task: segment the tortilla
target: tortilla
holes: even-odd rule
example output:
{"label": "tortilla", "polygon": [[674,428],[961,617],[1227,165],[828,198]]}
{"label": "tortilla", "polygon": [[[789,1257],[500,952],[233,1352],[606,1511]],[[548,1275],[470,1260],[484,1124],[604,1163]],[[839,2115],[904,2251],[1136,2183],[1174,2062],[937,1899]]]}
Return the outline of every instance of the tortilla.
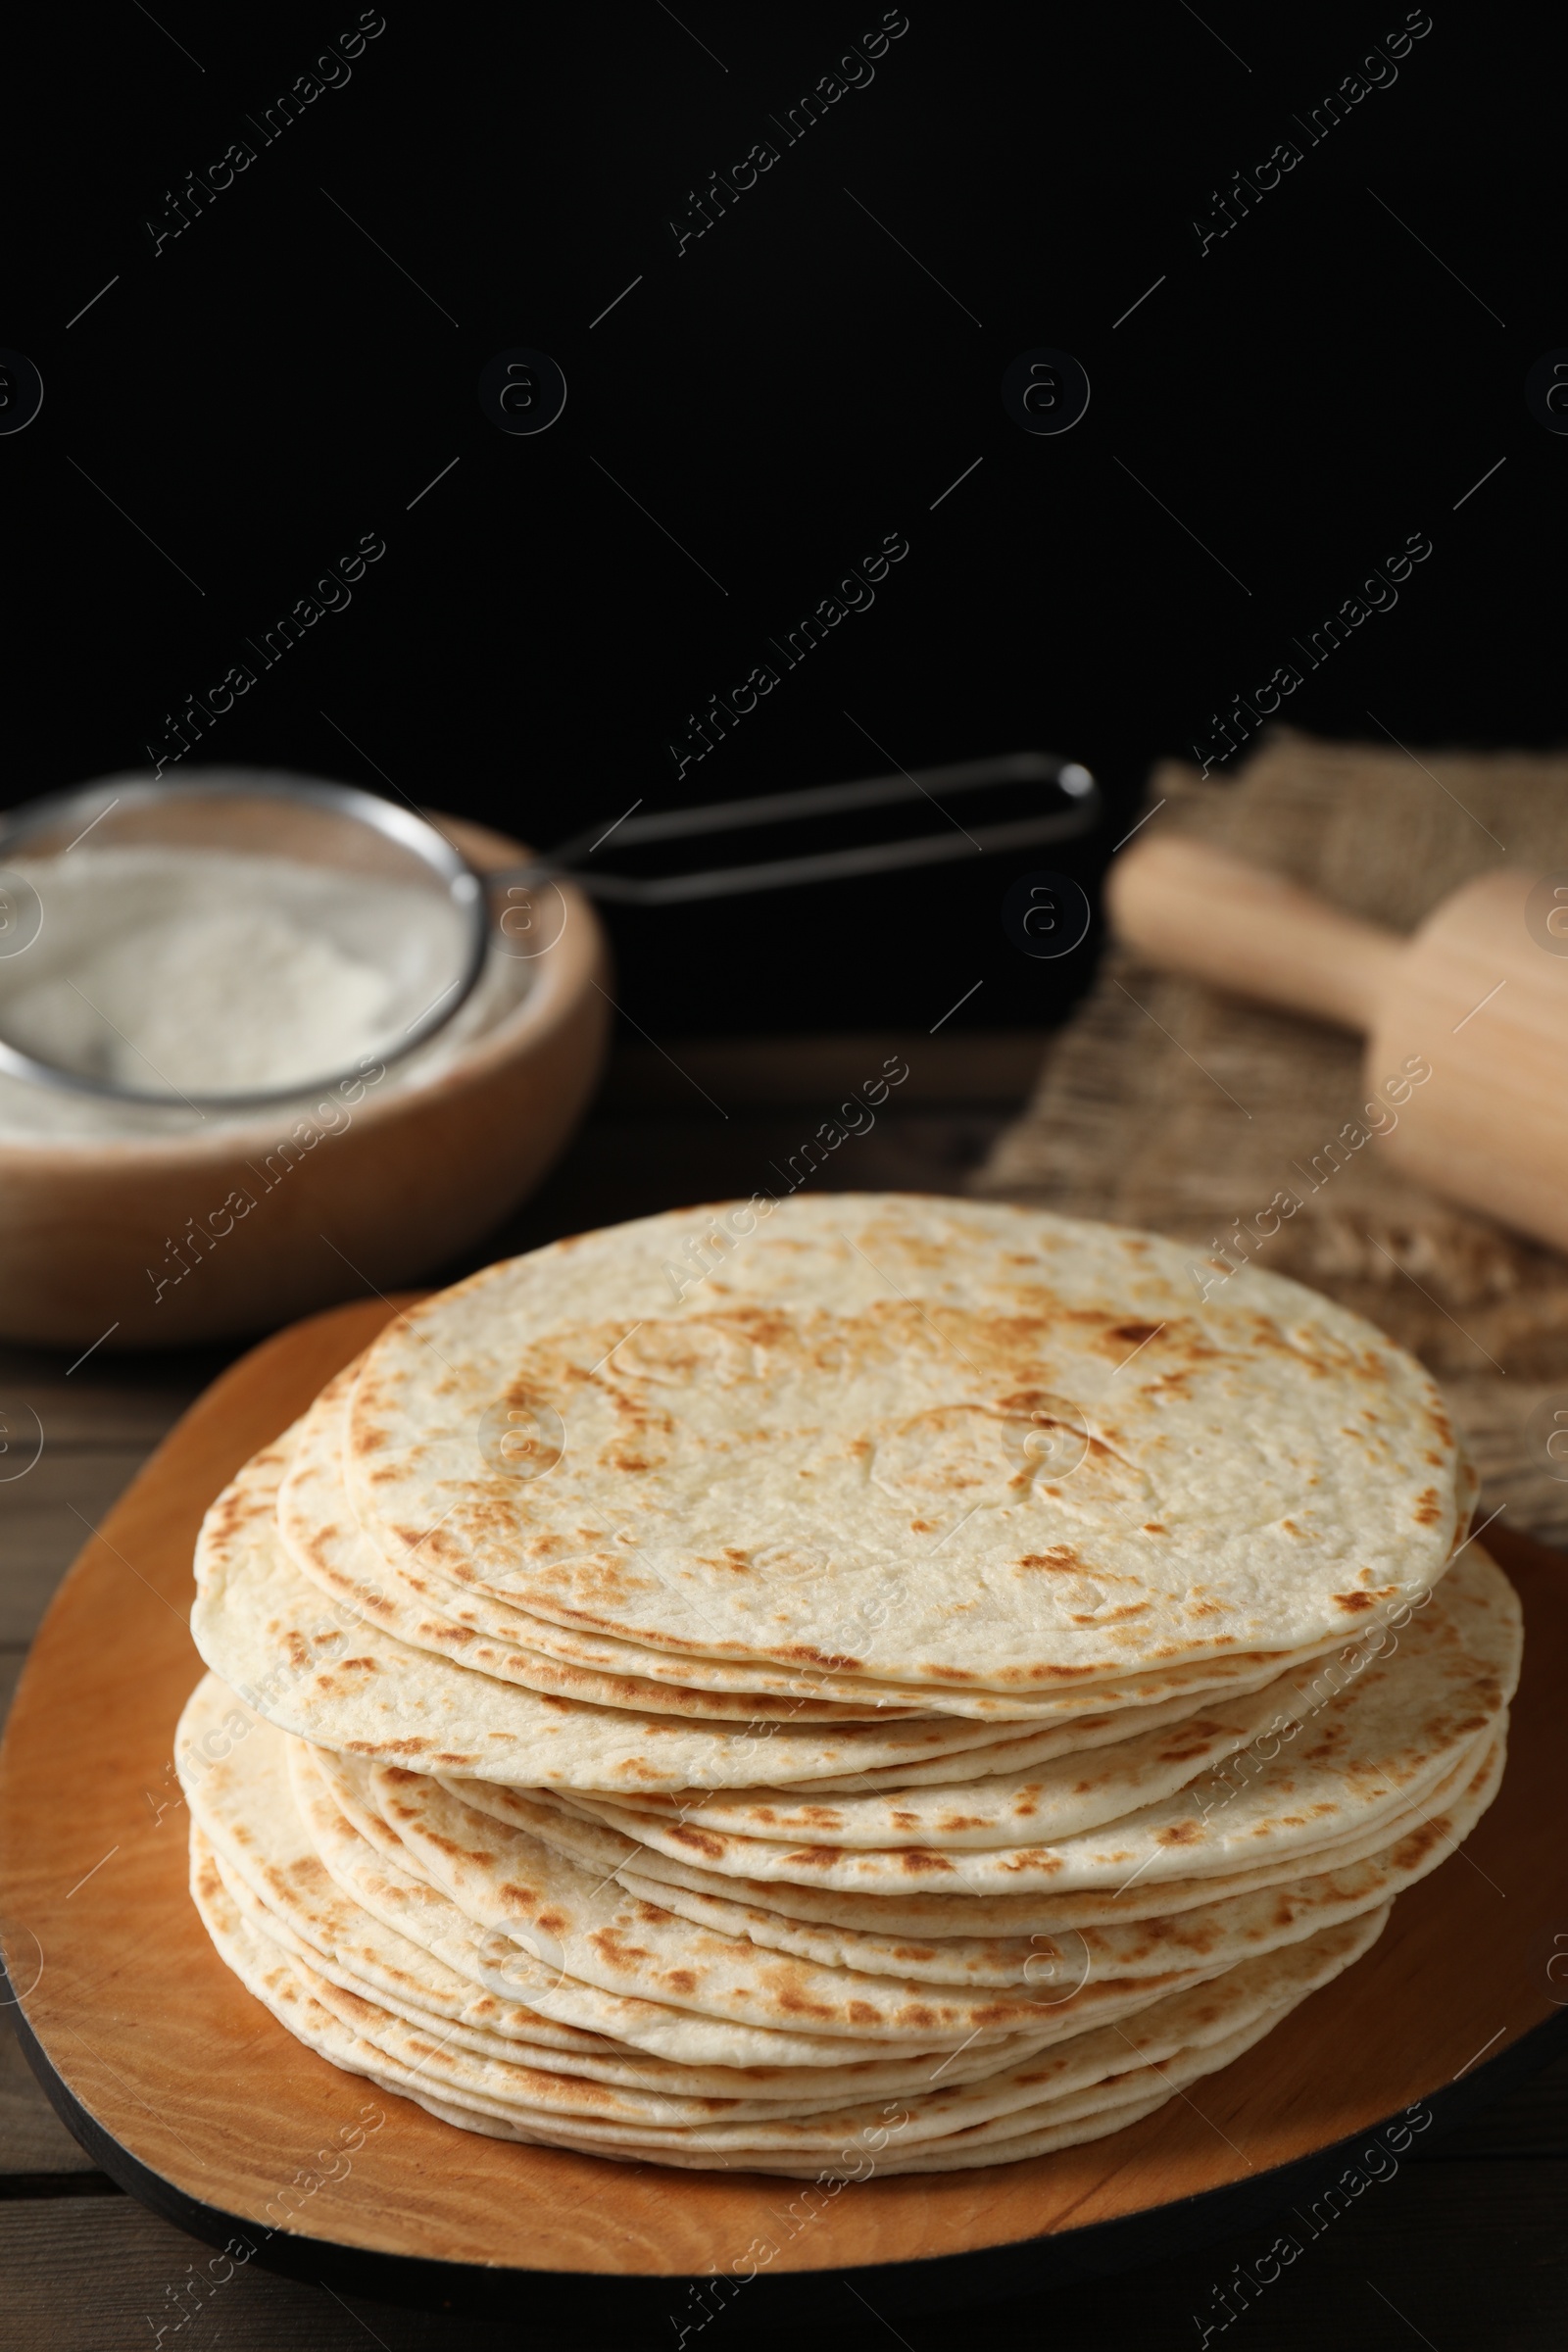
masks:
{"label": "tortilla", "polygon": [[988,1736],[969,1723],[943,1716],[732,1726],[593,1705],[506,1682],[402,1641],[323,1595],[292,1563],[277,1534],[273,1507],[289,1452],[283,1441],[253,1457],[207,1516],[198,1552],[192,1635],[206,1663],[270,1720],[313,1743],[429,1770],[459,1771],[516,1785],[636,1789],[755,1785],[763,1755],[771,1780],[838,1777],[964,1750]]}
{"label": "tortilla", "polygon": [[1396,1896],[1451,1853],[1496,1793],[1521,1645],[1518,1602],[1465,1529],[1477,1484],[1427,1374],[1356,1316],[1252,1269],[1206,1293],[1177,1244],[1011,1208],[882,1196],[814,1197],[645,1220],[491,1269],[394,1321],[218,1499],[201,1530],[192,1632],[211,1670],[182,1717],[175,1753],[191,1815],[192,1895],[220,1955],[292,2034],[334,2064],[468,2131],[624,2161],[845,2180],[1007,2162],[1118,2130],[1246,2050],[1371,1944]]}
{"label": "tortilla", "polygon": [[854,1848],[906,1846],[952,1849],[1016,1846],[1021,1841],[1054,1841],[1127,1816],[1209,1774],[1226,1783],[1225,1763],[1239,1751],[1276,1753],[1322,1705],[1324,1696],[1373,1669],[1374,1649],[1365,1643],[1330,1674],[1309,1660],[1246,1697],[1224,1697],[1155,1729],[1049,1755],[1045,1760],[954,1781],[935,1779],[939,1766],[928,1766],[923,1784],[899,1783],[889,1774],[861,1777],[875,1786],[824,1791],[814,1782],[796,1791],[764,1787],[735,1790],[695,1789],[621,1798],[621,1810],[702,1831],[800,1844]]}
{"label": "tortilla", "polygon": [[[1490,1738],[1518,1682],[1523,1624],[1512,1587],[1485,1553],[1473,1546],[1391,1651],[1315,1708],[1292,1742],[1287,1732],[1260,1739],[1236,1766],[1214,1766],[1172,1793],[1089,1831],[1044,1842],[998,1847],[892,1843],[881,1848],[782,1842],[719,1830],[584,1791],[540,1791],[537,1799],[603,1822],[655,1851],[721,1876],[879,1894],[945,1886],[969,1895],[994,1896],[1035,1887],[1060,1893],[1210,1876],[1312,1852],[1376,1829],[1443,1785],[1466,1752]],[[975,1800],[971,1784],[954,1794],[958,1807]],[[894,1804],[881,1799],[839,1799],[834,1811],[854,1803]]]}
{"label": "tortilla", "polygon": [[255,1456],[207,1517],[198,1558],[198,1595],[191,1631],[207,1663],[281,1727],[319,1744],[428,1770],[464,1773],[512,1784],[635,1794],[658,1789],[776,1785],[844,1778],[974,1749],[976,1728],[952,1719],[928,1717],[843,1726],[749,1723],[743,1728],[590,1706],[506,1683],[407,1643],[329,1602],[294,1569],[278,1539],[273,1512],[288,1449],[282,1444]]}
{"label": "tortilla", "polygon": [[[307,1976],[312,1992],[340,2019],[407,2067],[431,2074],[462,2098],[476,2094],[505,2112],[520,2104],[529,2123],[547,2120],[564,2141],[640,2146],[656,2159],[672,2147],[730,2155],[739,2162],[775,2149],[831,2157],[848,2141],[898,2137],[900,2155],[963,2134],[967,2141],[1011,2139],[1025,2127],[1102,2107],[1108,2094],[1138,2096],[1147,2085],[1147,2069],[1208,2046],[1237,2055],[1238,2036],[1254,2025],[1268,2026],[1368,1948],[1387,1921],[1387,1908],[1276,1956],[1245,1964],[1195,1993],[1171,1996],[1144,2015],[1142,2034],[1113,2028],[959,2085],[949,2084],[937,2068],[922,2088],[897,2101],[849,2105],[795,2116],[769,2107],[757,2115],[728,2112],[731,2102],[711,2101],[707,2116],[685,2113],[693,2105],[534,2077],[527,2070],[446,2048],[370,2004],[357,2003]],[[1134,2090],[1127,2080],[1135,2070],[1146,2078]]]}
{"label": "tortilla", "polygon": [[[1121,2015],[1158,1992],[1211,1972],[1198,1961],[1151,1987],[1091,1979],[1067,2001],[1040,1997],[1035,1988],[943,1988],[816,1965],[683,1920],[654,1903],[628,1894],[613,1878],[601,1882],[541,1839],[477,1813],[428,1778],[382,1767],[352,1775],[400,1843],[408,1868],[446,1894],[475,1925],[527,1940],[543,1938],[552,1962],[582,1982],[723,2020],[778,2030],[806,2025],[815,2034],[844,2036],[859,2046],[901,2041],[940,2050],[1018,2033],[1052,2038],[1104,2015]],[[345,1769],[340,1759],[331,1774],[335,1789]]]}
{"label": "tortilla", "polygon": [[[537,1955],[551,1946],[536,1937],[537,1950],[480,1929],[440,1891],[416,1876],[391,1855],[369,1840],[342,1811],[305,1743],[290,1742],[289,1759],[294,1794],[312,1840],[334,1881],[368,1911],[483,1986],[525,2000],[531,2011],[682,2066],[721,2066],[738,2069],[838,2068],[860,2063],[854,2041],[808,2030],[772,2031],[746,2027],[586,1984]],[[995,2050],[1035,2045],[1033,2035],[998,2040]],[[878,2062],[896,2061],[905,2053],[895,2045]],[[920,2052],[937,2062],[941,2051]]]}
{"label": "tortilla", "polygon": [[[425,1547],[400,1545],[384,1556],[360,1526],[341,1472],[347,1408],[363,1356],[335,1379],[286,1439],[290,1458],[277,1498],[277,1530],[300,1572],[364,1619],[407,1641],[497,1677],[598,1703],[759,1721],[875,1719],[895,1711],[925,1712],[935,1703],[931,1691],[829,1672],[818,1665],[789,1669],[701,1658],[686,1652],[655,1650],[613,1638],[552,1624],[484,1592],[468,1590],[434,1567]],[[941,1709],[995,1728],[992,1737],[1004,1738],[1009,1721],[1066,1728],[1090,1709],[1161,1708],[1165,1717],[1181,1714],[1209,1690],[1250,1690],[1276,1676],[1288,1661],[1278,1652],[1245,1652],[1112,1683],[1093,1681],[1080,1690],[1044,1694],[942,1693]],[[1336,1644],[1333,1639],[1297,1655],[1315,1655]]]}
{"label": "tortilla", "polygon": [[502,2124],[508,2136],[686,2164],[713,2162],[769,2171],[809,2158],[825,2171],[863,2170],[862,2151],[875,2149],[872,2170],[944,2169],[984,2149],[986,2161],[1004,2160],[1041,2136],[1113,2114],[1121,2120],[1229,2060],[1367,1948],[1388,1912],[1322,1934],[1288,1953],[1245,1964],[1197,1994],[1175,1995],[1149,2008],[1135,2030],[1085,2034],[1059,2052],[1024,2061],[963,2085],[939,2082],[899,2100],[791,2116],[769,2109],[752,2114],[744,2100],[683,2098],[594,2083],[454,2046],[324,1979],[301,1954],[286,1954],[246,1920],[199,1831],[193,1831],[192,1892],[221,1957],[291,2031],[340,2066],[414,2094],[470,2129]]}
{"label": "tortilla", "polygon": [[1502,1747],[1498,1742],[1441,1813],[1417,1822],[1388,1844],[1353,1861],[1316,1855],[1309,1876],[1220,1893],[1185,1909],[1130,1920],[1103,1918],[1023,1936],[957,1935],[925,1940],[898,1934],[891,1924],[877,1930],[837,1927],[655,1880],[639,1870],[640,1855],[622,1864],[616,1874],[625,1887],[692,1920],[821,1962],[935,1984],[1068,1987],[1083,1975],[1120,1980],[1211,1963],[1226,1967],[1382,1905],[1447,1860],[1490,1804],[1501,1781]]}
{"label": "tortilla", "polygon": [[[688,1211],[589,1235],[488,1270],[394,1321],[367,1352],[350,1407],[343,1470],[358,1518],[385,1557],[416,1549],[443,1572],[546,1618],[663,1648],[958,1690],[1042,1690],[1250,1649],[1297,1653],[1419,1594],[1441,1578],[1456,1534],[1458,1450],[1435,1382],[1368,1323],[1295,1284],[1248,1267],[1203,1302],[1176,1243],[997,1205],[859,1195],[786,1200],[710,1281],[672,1303],[664,1268],[706,1223]],[[492,1443],[500,1413],[555,1433],[542,1474],[522,1478]]]}
{"label": "tortilla", "polygon": [[673,1888],[787,1915],[792,1922],[939,1943],[969,1933],[985,1938],[1049,1936],[1180,1913],[1227,1898],[1288,1885],[1305,1873],[1343,1868],[1419,1835],[1438,1838],[1443,1859],[1458,1840],[1450,1829],[1474,1788],[1486,1790],[1473,1818],[1493,1800],[1505,1760],[1507,1717],[1477,1740],[1439,1788],[1369,1832],[1302,1856],[1205,1878],[1126,1882],[1116,1890],[1054,1891],[1048,1888],[991,1896],[962,1892],[848,1893],[821,1886],[735,1880],[671,1859],[583,1814],[578,1814],[520,1791],[476,1782],[452,1781],[456,1791],[504,1820],[525,1820],[548,1841],[617,1876],[653,1881],[670,1902]]}
{"label": "tortilla", "polygon": [[651,1661],[622,1645],[609,1672],[548,1653],[555,1629],[497,1604],[484,1613],[485,1623],[461,1598],[461,1590],[417,1568],[417,1553],[383,1561],[358,1525],[340,1478],[340,1446],[345,1412],[359,1361],[334,1379],[282,1442],[288,1456],[275,1498],[276,1528],[284,1548],[302,1574],[360,1618],[394,1634],[402,1641],[501,1680],[597,1704],[656,1712],[686,1713],[722,1720],[847,1721],[859,1716],[873,1721],[902,1711],[867,1698],[853,1713],[836,1701],[800,1693],[779,1697],[685,1688],[675,1677],[675,1662],[659,1658],[659,1681],[633,1670]]}

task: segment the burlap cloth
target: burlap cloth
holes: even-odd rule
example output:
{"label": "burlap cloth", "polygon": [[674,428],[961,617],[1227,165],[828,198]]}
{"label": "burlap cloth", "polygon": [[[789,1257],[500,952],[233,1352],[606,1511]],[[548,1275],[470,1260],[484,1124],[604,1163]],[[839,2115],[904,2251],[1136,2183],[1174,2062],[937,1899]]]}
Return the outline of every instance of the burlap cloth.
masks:
{"label": "burlap cloth", "polygon": [[[1252,1261],[1313,1286],[1373,1320],[1423,1360],[1444,1386],[1484,1478],[1486,1511],[1506,1504],[1506,1524],[1568,1547],[1568,1488],[1525,1424],[1546,1396],[1568,1397],[1568,1260],[1393,1173],[1373,1139],[1312,1192],[1311,1162],[1362,1103],[1361,1041],[1331,1028],[1251,1005],[1200,983],[1161,975],[1111,943],[1092,992],[1054,1043],[1031,1104],[972,1182],[977,1193],[1166,1232],[1206,1252],[1287,1188],[1302,1204],[1261,1248],[1246,1245]],[[1407,932],[1449,891],[1500,861],[1568,869],[1568,756],[1445,754],[1325,744],[1283,730],[1268,737],[1235,780],[1208,779],[1174,761],[1155,769],[1147,805],[1165,802],[1149,823],[1195,834],[1299,880],[1348,910]]]}

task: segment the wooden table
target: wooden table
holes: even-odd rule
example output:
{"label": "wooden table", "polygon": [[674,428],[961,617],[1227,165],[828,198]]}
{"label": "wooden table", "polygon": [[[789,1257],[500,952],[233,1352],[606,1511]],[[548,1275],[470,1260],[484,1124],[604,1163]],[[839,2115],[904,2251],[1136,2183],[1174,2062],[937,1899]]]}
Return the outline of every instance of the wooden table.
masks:
{"label": "wooden table", "polygon": [[[901,1051],[911,1072],[870,1133],[842,1146],[814,1182],[841,1188],[956,1191],[1028,1089],[1041,1049],[1033,1039],[964,1035],[683,1043],[619,1051],[594,1114],[549,1183],[480,1256],[535,1246],[560,1234],[687,1201],[751,1192],[805,1143],[846,1091]],[[1337,2352],[1425,2342],[1437,2352],[1558,2352],[1568,2337],[1568,2061],[1370,2189],[1212,2341],[1279,2352],[1333,2342]],[[332,2352],[378,2342],[389,2352],[538,2342],[563,2351],[609,2342],[596,2328],[540,2335],[520,2309],[515,2328],[388,2308],[244,2269],[200,2308],[179,2293],[199,2249],[118,2191],[55,2120],[9,2034],[0,2035],[0,2347],[103,2352],[138,2344],[231,2352]],[[85,1536],[174,1419],[234,1351],[119,1359],[95,1356],[67,1375],[65,1358],[0,1349],[0,1409],[16,1448],[30,1406],[46,1432],[37,1466],[0,1489],[0,1701],[10,1690],[50,1592]],[[1158,2349],[1200,2344],[1214,2290],[1267,2252],[1273,2232],[1264,2230],[1037,2303],[989,2307],[984,2326],[1004,2345]],[[953,2342],[953,2318],[882,2320],[846,2282],[842,2343],[861,2349],[901,2342],[914,2352]],[[758,2333],[742,2310],[703,2330],[710,2351]]]}

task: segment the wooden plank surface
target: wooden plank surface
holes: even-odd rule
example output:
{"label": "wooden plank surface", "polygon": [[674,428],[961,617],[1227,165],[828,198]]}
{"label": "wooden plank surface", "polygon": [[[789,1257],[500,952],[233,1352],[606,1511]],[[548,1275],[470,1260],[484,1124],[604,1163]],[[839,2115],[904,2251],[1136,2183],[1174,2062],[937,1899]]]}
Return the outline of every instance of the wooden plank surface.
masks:
{"label": "wooden plank surface", "polygon": [[[1424,2343],[1437,2352],[1561,2352],[1568,2300],[1568,2161],[1413,2161],[1313,2236],[1288,2219],[1136,2273],[952,2314],[885,2316],[845,2282],[842,2321],[812,2323],[812,2352],[947,2352],[981,2331],[986,2344],[1038,2352],[1194,2352],[1228,2283],[1237,2317],[1208,2340],[1233,2352],[1393,2352]],[[560,2352],[674,2352],[689,2305],[676,2293],[662,2323],[635,2332],[565,2320],[544,2330],[521,2309],[514,2324],[410,2311],[245,2267],[235,2270],[128,2199],[27,2199],[0,2206],[0,2347],[5,2352],[116,2352],[162,2343],[163,2352],[514,2352],[519,2343]],[[686,2352],[801,2351],[802,2332],[759,2326],[740,2301],[686,2340]],[[1292,2229],[1300,2253],[1243,2303],[1234,2280],[1266,2259],[1281,2228]]]}
{"label": "wooden plank surface", "polygon": [[[618,1050],[596,1111],[541,1192],[472,1262],[595,1223],[752,1188],[757,1164],[791,1155],[853,1087],[897,1052],[910,1070],[870,1132],[839,1147],[815,1182],[837,1189],[958,1190],[1032,1083],[1045,1041],[1017,1036],[905,1038],[676,1041]],[[1568,2061],[1500,2102],[1362,2200],[1247,2314],[1211,2340],[1357,2348],[1426,2340],[1442,2352],[1476,2344],[1525,2352],[1568,2340]],[[170,2328],[166,2342],[244,2348],[386,2344],[388,2352],[518,2341],[517,2331],[356,2302],[351,2312],[319,2289],[242,2270],[209,2310],[184,2320],[168,2296],[206,2252],[113,2189],[62,2128],[6,2035],[0,2072],[0,2346],[121,2347]],[[0,1349],[0,1413],[30,1402],[62,1469],[45,1507],[0,1484],[0,1708],[47,1592],[77,1547],[78,1523],[63,1505],[104,1501],[233,1351],[122,1359],[104,1352],[74,1369],[39,1351]],[[1212,2287],[1267,2247],[1263,2232],[1051,2298],[1050,2307],[998,2305],[985,2324],[1002,2345],[1093,2344],[1097,2352],[1200,2342],[1192,2313],[1208,2308]],[[847,2321],[828,2342],[950,2344],[955,2322],[901,2317],[893,2329],[845,2294]],[[710,2341],[767,2340],[740,2311],[704,2330]],[[612,2340],[599,2330],[525,2332],[551,2351]],[[12,1552],[11,1527],[27,1528],[27,1547]],[[1367,2289],[1369,2277],[1394,2300],[1391,2310]]]}
{"label": "wooden plank surface", "polygon": [[0,2034],[0,2171],[13,2182],[83,2175],[103,2180],[93,2162],[59,2120],[40,2089],[14,2034],[7,2031]]}
{"label": "wooden plank surface", "polygon": [[[822,1189],[956,1193],[1023,1102],[1043,1061],[1047,1041],[1024,1033],[925,1038],[893,1032],[834,1039],[681,1040],[617,1052],[590,1121],[535,1197],[471,1263],[579,1230],[691,1201],[740,1197],[792,1184],[814,1158],[823,1162],[809,1181]],[[874,1106],[864,1100],[865,1088],[884,1069],[890,1073],[887,1099]],[[823,1129],[847,1140],[826,1144]]]}

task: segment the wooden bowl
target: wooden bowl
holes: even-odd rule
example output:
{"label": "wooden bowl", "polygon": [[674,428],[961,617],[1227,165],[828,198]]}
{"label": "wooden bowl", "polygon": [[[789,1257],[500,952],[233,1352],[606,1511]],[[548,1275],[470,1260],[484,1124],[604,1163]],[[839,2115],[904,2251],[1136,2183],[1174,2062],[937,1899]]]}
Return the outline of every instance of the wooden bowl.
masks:
{"label": "wooden bowl", "polygon": [[[63,1348],[171,1346],[264,1331],[347,1297],[416,1281],[489,1229],[536,1185],[583,1112],[601,1066],[609,1030],[608,953],[601,926],[583,894],[562,885],[567,914],[559,940],[537,960],[526,996],[427,1082],[398,1086],[395,1069],[354,1102],[328,1088],[318,1118],[263,1110],[205,1134],[58,1139],[0,1136],[0,1339]],[[520,862],[529,853],[489,829],[442,817],[442,827],[479,870]]]}

